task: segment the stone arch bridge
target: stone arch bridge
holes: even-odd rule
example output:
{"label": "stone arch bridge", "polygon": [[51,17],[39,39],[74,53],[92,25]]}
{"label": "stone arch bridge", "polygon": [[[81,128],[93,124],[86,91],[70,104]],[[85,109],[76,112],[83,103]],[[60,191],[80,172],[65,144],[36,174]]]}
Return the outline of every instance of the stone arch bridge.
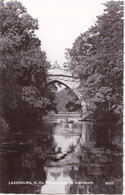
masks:
{"label": "stone arch bridge", "polygon": [[80,81],[78,77],[74,75],[72,75],[72,74],[69,70],[64,68],[63,70],[61,67],[55,67],[53,68],[52,68],[48,70],[47,81],[47,85],[48,85],[54,82],[57,82],[64,85],[74,91],[74,92],[77,96],[80,101],[81,104],[84,111],[85,111],[85,106],[86,108],[85,102],[81,101],[81,95],[78,90],[79,84],[80,86]]}

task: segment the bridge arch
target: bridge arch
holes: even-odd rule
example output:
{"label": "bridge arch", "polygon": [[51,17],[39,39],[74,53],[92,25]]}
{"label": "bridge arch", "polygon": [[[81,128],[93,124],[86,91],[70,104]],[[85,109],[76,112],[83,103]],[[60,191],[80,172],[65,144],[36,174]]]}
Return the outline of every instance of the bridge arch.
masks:
{"label": "bridge arch", "polygon": [[46,83],[48,84],[46,84],[47,86],[52,84],[55,83],[61,83],[59,84],[63,85],[73,91],[76,96],[80,102],[80,96],[79,98],[78,94],[75,89],[71,88],[73,87],[71,86],[66,82],[62,81],[55,79],[57,80],[52,80]]}
{"label": "bridge arch", "polygon": [[80,93],[78,88],[80,84],[80,81],[78,77],[76,76],[78,75],[72,75],[72,74],[68,69],[64,68],[62,68],[56,63],[57,64],[50,66],[52,67],[48,70],[47,77],[47,85],[49,85],[51,83],[55,82],[60,83],[65,86],[72,90],[76,95],[78,99],[79,100],[82,107],[83,112],[86,112],[86,102],[83,101],[81,97],[81,93]]}
{"label": "bridge arch", "polygon": [[58,80],[53,80],[48,82],[47,82],[46,86],[47,84],[47,86],[53,83],[59,83],[69,88],[70,88],[67,84]]}

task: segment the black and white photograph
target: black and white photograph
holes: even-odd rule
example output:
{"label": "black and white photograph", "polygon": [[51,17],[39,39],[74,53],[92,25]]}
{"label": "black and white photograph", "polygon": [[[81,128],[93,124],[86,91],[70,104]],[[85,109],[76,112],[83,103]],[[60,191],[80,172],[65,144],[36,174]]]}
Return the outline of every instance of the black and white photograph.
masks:
{"label": "black and white photograph", "polygon": [[123,72],[124,46],[123,42],[124,24],[124,2],[121,0],[0,0],[0,194],[28,194],[59,195],[64,194],[71,195],[88,194],[92,195],[96,194],[103,195],[123,195],[123,119]]}

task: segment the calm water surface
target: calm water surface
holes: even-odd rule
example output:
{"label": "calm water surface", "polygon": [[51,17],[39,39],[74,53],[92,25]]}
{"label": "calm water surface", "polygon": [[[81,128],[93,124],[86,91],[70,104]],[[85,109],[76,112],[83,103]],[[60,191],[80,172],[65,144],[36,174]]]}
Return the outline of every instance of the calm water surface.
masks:
{"label": "calm water surface", "polygon": [[79,122],[76,118],[73,124],[60,123],[60,118],[55,118],[43,121],[39,121],[30,123],[30,127],[26,130],[18,131],[15,133],[11,131],[8,135],[0,138],[1,142],[0,159],[0,193],[30,193],[39,194],[44,193],[84,194],[122,194],[122,158],[123,154],[122,149],[122,132],[118,127],[108,124],[89,122]]}

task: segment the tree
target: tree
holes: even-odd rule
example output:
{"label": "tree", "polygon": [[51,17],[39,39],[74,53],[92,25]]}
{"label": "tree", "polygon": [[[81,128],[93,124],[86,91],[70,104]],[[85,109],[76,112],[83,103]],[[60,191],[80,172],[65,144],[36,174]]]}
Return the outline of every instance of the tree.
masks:
{"label": "tree", "polygon": [[50,65],[47,61],[46,57],[46,53],[42,51],[40,46],[41,44],[40,40],[36,37],[35,32],[38,28],[38,23],[37,19],[33,19],[27,12],[24,6],[20,2],[14,1],[10,1],[6,3],[3,3],[0,9],[0,60],[0,77],[1,81],[0,88],[1,94],[0,101],[2,109],[0,114],[6,119],[10,122],[14,122],[18,118],[23,120],[32,116],[40,115],[41,117],[46,114],[47,108],[52,103],[47,94],[46,79],[46,74],[47,70]]}
{"label": "tree", "polygon": [[80,90],[82,95],[82,99],[87,102],[89,108],[91,105],[91,113],[96,113],[100,109],[99,115],[103,118],[108,116],[113,117],[113,115],[119,118],[119,120],[122,120],[123,98],[123,1],[110,1],[105,4],[105,9],[103,15],[97,17],[97,21],[95,25],[91,27],[88,31],[80,35],[75,41],[72,48],[69,52],[71,60],[70,65],[70,70],[78,74],[81,81]]}
{"label": "tree", "polygon": [[77,96],[76,95],[72,90],[67,87],[67,88],[64,89],[60,91],[57,91],[55,94],[55,100],[57,108],[57,111],[59,112],[63,111],[61,112],[67,112],[65,111],[69,112],[80,111],[81,107],[80,103]]}

